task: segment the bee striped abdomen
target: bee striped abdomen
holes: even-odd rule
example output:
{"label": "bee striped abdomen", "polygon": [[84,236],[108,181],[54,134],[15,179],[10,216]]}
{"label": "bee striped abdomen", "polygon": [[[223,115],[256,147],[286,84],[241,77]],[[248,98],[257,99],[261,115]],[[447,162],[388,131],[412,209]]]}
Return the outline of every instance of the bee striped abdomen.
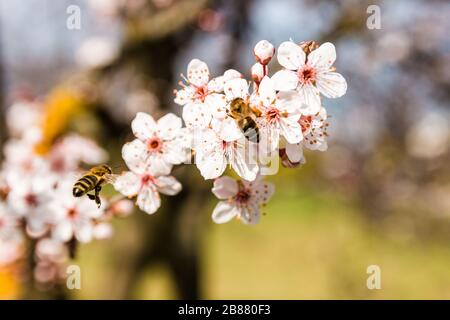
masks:
{"label": "bee striped abdomen", "polygon": [[91,174],[87,174],[80,179],[76,182],[73,188],[73,195],[76,197],[80,197],[84,195],[88,192],[95,189],[99,181],[97,176]]}
{"label": "bee striped abdomen", "polygon": [[259,141],[259,129],[256,123],[253,118],[249,117],[247,117],[242,120],[243,122],[241,127],[243,132],[246,139],[252,142],[258,143]]}

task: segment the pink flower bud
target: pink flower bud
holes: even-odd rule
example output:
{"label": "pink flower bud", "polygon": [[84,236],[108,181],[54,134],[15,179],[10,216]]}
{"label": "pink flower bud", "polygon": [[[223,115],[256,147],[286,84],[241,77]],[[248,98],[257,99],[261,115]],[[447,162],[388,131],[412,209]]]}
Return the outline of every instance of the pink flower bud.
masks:
{"label": "pink flower bud", "polygon": [[257,61],[263,65],[264,65],[268,64],[274,55],[275,51],[274,47],[271,43],[266,40],[262,40],[258,42],[254,48],[254,53]]}
{"label": "pink flower bud", "polygon": [[267,66],[265,66],[257,62],[252,66],[251,71],[252,78],[255,83],[260,83],[263,78],[267,73]]}

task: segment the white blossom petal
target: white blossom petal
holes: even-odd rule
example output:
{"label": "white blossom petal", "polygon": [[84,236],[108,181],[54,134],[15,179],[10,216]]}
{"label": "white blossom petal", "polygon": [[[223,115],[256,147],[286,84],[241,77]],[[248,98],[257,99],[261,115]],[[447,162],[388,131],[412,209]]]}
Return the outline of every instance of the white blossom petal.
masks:
{"label": "white blossom petal", "polygon": [[289,142],[286,146],[286,153],[288,157],[289,160],[293,163],[300,163],[304,157],[303,154],[302,144],[301,143],[289,144]]}
{"label": "white blossom petal", "polygon": [[277,72],[272,76],[272,80],[274,81],[274,86],[276,90],[283,91],[293,90],[297,87],[299,80],[299,78],[296,72],[289,70],[281,70]]}
{"label": "white blossom petal", "polygon": [[137,200],[137,204],[140,209],[145,212],[149,214],[152,214],[156,212],[159,208],[161,204],[160,194],[156,191],[154,187],[146,187],[141,190],[141,191],[138,196]]}
{"label": "white blossom petal", "polygon": [[230,203],[223,201],[222,201],[217,204],[212,214],[212,219],[215,223],[220,224],[222,224],[228,222],[237,216],[238,216],[239,212],[238,208],[234,205]]}
{"label": "white blossom petal", "polygon": [[138,112],[135,118],[132,122],[131,126],[134,134],[137,138],[143,141],[144,141],[153,136],[153,134],[156,129],[156,123],[153,118],[149,115],[145,113],[141,112]]}
{"label": "white blossom petal", "polygon": [[321,106],[321,102],[319,90],[314,86],[312,84],[308,84],[298,89],[300,101],[300,110],[303,115],[313,115],[320,111]]}
{"label": "white blossom petal", "polygon": [[82,243],[87,243],[91,241],[93,237],[93,225],[89,223],[85,223],[74,230],[75,232],[75,236],[78,241]]}
{"label": "white blossom petal", "polygon": [[72,224],[68,221],[62,221],[59,223],[53,228],[52,233],[52,237],[56,240],[63,242],[66,242],[70,240],[73,236],[73,229]]}
{"label": "white blossom petal", "polygon": [[174,177],[170,176],[161,176],[156,179],[156,184],[159,192],[164,194],[166,195],[170,195],[172,196],[177,194],[182,190],[182,186]]}
{"label": "white blossom petal", "polygon": [[218,198],[222,200],[227,199],[232,197],[238,193],[238,185],[237,181],[232,178],[228,176],[224,176],[219,178],[214,181],[214,185],[212,189],[213,194]]}
{"label": "white blossom petal", "polygon": [[205,99],[205,104],[207,104],[213,117],[216,118],[222,119],[222,118],[226,117],[226,109],[227,103],[224,95],[222,94],[212,93],[214,94],[209,94]]}
{"label": "white blossom petal", "polygon": [[213,124],[213,129],[215,129],[219,134],[220,139],[229,142],[235,141],[243,137],[243,133],[242,131],[238,126],[236,122],[233,118],[229,117],[227,117],[221,121],[214,121]]}
{"label": "white blossom petal", "polygon": [[225,156],[221,150],[217,150],[217,146],[212,148],[214,149],[206,152],[198,151],[196,158],[196,163],[197,167],[200,171],[201,175],[206,179],[214,179],[222,175],[226,168],[227,162]]}
{"label": "white blossom petal", "polygon": [[240,219],[244,224],[253,225],[258,224],[261,216],[259,206],[255,203],[251,203],[246,207],[244,207],[240,208],[240,216],[239,214]]}
{"label": "white blossom petal", "polygon": [[238,144],[237,148],[233,150],[232,158],[231,161],[231,165],[234,171],[242,178],[248,181],[251,181],[255,179],[259,171],[259,167],[255,158],[253,157],[256,155],[256,151],[254,147],[254,144],[244,139],[241,139],[246,141]]}
{"label": "white blossom petal", "polygon": [[122,149],[122,157],[126,163],[128,167],[133,171],[137,173],[141,173],[145,170],[147,166],[147,162],[149,154],[146,144],[138,139],[132,141],[125,144]]}
{"label": "white blossom petal", "polygon": [[244,79],[240,78],[236,78],[226,82],[224,86],[224,91],[226,96],[229,101],[231,101],[236,98],[241,98],[245,99],[248,95],[248,82]]}
{"label": "white blossom petal", "polygon": [[141,177],[133,172],[128,171],[121,174],[116,180],[114,184],[114,188],[119,192],[124,195],[130,197],[132,197],[138,194],[140,190],[141,186]]}
{"label": "white blossom petal", "polygon": [[203,103],[189,103],[183,107],[183,112],[182,117],[188,127],[207,127],[211,120],[211,112],[208,107],[208,106]]}
{"label": "white blossom petal", "polygon": [[325,72],[317,74],[317,79],[316,84],[319,91],[324,95],[329,98],[337,98],[342,96],[346,93],[347,89],[347,82],[341,74],[334,72]]}
{"label": "white blossom petal", "polygon": [[194,84],[194,85],[199,87],[203,86],[207,84],[209,80],[209,71],[208,67],[205,62],[202,61],[198,59],[194,59],[188,64],[187,73],[187,77],[190,83]]}
{"label": "white blossom petal", "polygon": [[281,44],[278,49],[277,59],[280,64],[287,69],[292,70],[297,70],[305,64],[306,55],[301,47],[291,41],[286,41]]}
{"label": "white blossom petal", "polygon": [[317,49],[312,51],[308,56],[308,65],[315,68],[319,70],[329,70],[336,59],[336,53],[335,46],[329,42],[324,43]]}
{"label": "white blossom petal", "polygon": [[280,121],[280,131],[281,133],[289,143],[296,143],[300,142],[303,138],[302,130],[300,124],[297,122],[299,117],[287,117],[289,118],[285,118]]}
{"label": "white blossom petal", "polygon": [[172,113],[168,113],[162,117],[157,121],[158,133],[158,137],[159,137],[164,140],[169,140],[173,139],[181,128],[182,127],[182,123],[181,118],[180,118]]}
{"label": "white blossom petal", "polygon": [[176,91],[176,95],[174,101],[177,104],[183,106],[188,103],[191,102],[194,96],[194,89],[190,87],[186,87],[181,90]]}
{"label": "white blossom petal", "polygon": [[267,107],[271,105],[275,101],[276,97],[276,91],[275,93],[274,83],[272,79],[266,76],[267,77],[264,77],[259,86],[258,93],[260,100],[263,105]]}

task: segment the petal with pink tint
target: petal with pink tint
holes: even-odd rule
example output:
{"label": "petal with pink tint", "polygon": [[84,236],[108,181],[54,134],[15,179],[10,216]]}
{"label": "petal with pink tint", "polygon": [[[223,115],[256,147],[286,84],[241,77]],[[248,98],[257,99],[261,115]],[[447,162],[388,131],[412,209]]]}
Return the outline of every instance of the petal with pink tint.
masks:
{"label": "petal with pink tint", "polygon": [[224,176],[219,178],[214,181],[214,185],[212,189],[213,194],[218,198],[222,200],[230,198],[236,195],[238,191],[238,186],[237,181],[232,178],[228,176]]}
{"label": "petal with pink tint", "polygon": [[182,186],[174,177],[170,176],[162,176],[157,178],[156,183],[159,192],[164,194],[166,195],[170,195],[172,196],[177,194],[182,190]]}

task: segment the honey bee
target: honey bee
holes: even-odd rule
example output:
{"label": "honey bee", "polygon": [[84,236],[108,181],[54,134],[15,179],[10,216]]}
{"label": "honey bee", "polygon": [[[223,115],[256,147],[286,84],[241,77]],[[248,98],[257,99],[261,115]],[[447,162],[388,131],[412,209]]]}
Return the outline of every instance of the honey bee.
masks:
{"label": "honey bee", "polygon": [[247,140],[258,143],[259,141],[259,129],[255,119],[261,115],[261,113],[259,110],[252,108],[248,102],[241,98],[236,98],[231,102],[229,110],[227,112],[228,115],[235,120],[238,126],[242,131]]}
{"label": "honey bee", "polygon": [[[101,165],[92,168],[86,173],[74,184],[73,189],[73,197],[81,197],[87,195],[90,200],[94,200],[100,209],[101,202],[99,194],[104,184],[113,182],[115,175],[113,175],[112,170],[108,165]],[[94,194],[89,194],[90,191],[94,191]]]}

